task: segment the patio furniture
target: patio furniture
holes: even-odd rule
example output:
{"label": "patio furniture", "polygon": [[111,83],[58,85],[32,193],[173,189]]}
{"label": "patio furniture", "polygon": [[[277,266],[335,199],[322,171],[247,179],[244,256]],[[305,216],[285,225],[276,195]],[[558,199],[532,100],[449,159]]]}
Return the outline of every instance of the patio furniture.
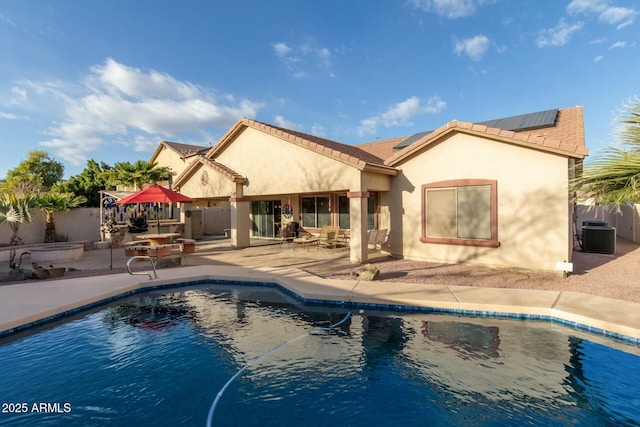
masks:
{"label": "patio furniture", "polygon": [[[136,250],[135,248],[143,246],[149,246],[150,244],[149,240],[140,240],[138,241],[134,241],[126,242],[121,245],[124,249],[125,253],[126,256],[130,256],[141,255],[140,253],[136,253],[136,252],[140,252],[142,250]],[[146,248],[145,250],[145,256],[146,254]]]}
{"label": "patio furniture", "polygon": [[284,240],[288,240],[297,238],[298,236],[299,224],[296,222],[292,222],[285,225],[285,226],[280,229],[280,238]]}
{"label": "patio furniture", "polygon": [[388,235],[388,230],[386,229],[379,229],[378,232],[374,245],[374,248],[377,248],[378,245],[380,245],[380,250],[382,250],[382,245],[386,242]]}
{"label": "patio furniture", "polygon": [[380,250],[382,250],[382,245],[386,242],[388,235],[388,229],[382,229],[378,230],[368,230],[368,245],[372,245],[374,249],[378,249],[378,245],[380,245]]}
{"label": "patio furniture", "polygon": [[301,245],[303,246],[303,249],[306,245],[307,251],[309,251],[311,245],[317,245],[319,241],[317,237],[309,235],[302,237],[293,239],[292,241],[293,245],[293,250],[295,251],[296,246]]}
{"label": "patio furniture", "polygon": [[375,249],[375,247],[376,243],[378,234],[378,230],[369,230],[368,233],[368,245],[373,245]]}
{"label": "patio furniture", "polygon": [[159,233],[155,234],[147,234],[136,236],[137,239],[142,239],[149,240],[150,246],[165,245],[171,243],[172,239],[176,237],[180,237],[180,234],[176,233]]}
{"label": "patio furniture", "polygon": [[195,249],[196,241],[193,239],[179,238],[175,240],[180,246],[180,252],[185,253],[195,253]]}
{"label": "patio furniture", "polygon": [[148,231],[148,226],[146,217],[141,217],[131,218],[127,219],[128,232],[133,233],[140,233]]}
{"label": "patio furniture", "polygon": [[319,240],[319,246],[326,248],[336,248],[337,239],[339,228],[334,226],[322,226],[320,231]]}

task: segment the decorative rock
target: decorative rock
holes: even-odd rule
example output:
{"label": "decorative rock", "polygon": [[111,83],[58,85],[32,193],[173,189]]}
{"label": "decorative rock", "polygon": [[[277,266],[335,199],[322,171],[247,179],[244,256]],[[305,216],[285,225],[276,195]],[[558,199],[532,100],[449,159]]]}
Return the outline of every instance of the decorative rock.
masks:
{"label": "decorative rock", "polygon": [[372,281],[377,279],[380,273],[379,269],[372,264],[364,264],[355,272],[355,276],[360,280]]}

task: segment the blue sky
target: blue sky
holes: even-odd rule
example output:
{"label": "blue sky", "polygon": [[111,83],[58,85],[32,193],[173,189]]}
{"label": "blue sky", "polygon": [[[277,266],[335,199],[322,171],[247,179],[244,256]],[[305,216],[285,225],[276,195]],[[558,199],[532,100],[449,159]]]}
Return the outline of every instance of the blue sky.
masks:
{"label": "blue sky", "polygon": [[0,1],[0,145],[0,178],[27,156],[27,151],[40,148],[65,165],[65,178],[82,172],[88,158],[112,164],[121,161],[148,160],[161,139],[205,146],[216,142],[239,117],[247,117],[349,144],[354,144],[432,130],[453,119],[474,122],[555,108],[584,106],[587,145],[593,156],[615,141],[616,118],[625,104],[640,92],[639,5],[636,0],[334,0],[312,1],[289,0],[169,1],[162,0],[14,1]]}

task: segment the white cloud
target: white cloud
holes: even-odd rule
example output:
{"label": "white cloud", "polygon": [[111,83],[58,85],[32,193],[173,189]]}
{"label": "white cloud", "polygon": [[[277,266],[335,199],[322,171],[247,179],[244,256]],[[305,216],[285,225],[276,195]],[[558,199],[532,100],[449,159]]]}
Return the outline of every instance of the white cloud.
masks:
{"label": "white cloud", "polygon": [[491,4],[495,3],[495,0],[409,0],[409,4],[415,8],[427,12],[432,12],[440,16],[452,19],[460,18],[473,15],[476,11],[478,7],[484,6],[486,4]]}
{"label": "white cloud", "polygon": [[0,111],[0,119],[11,120],[17,120],[19,117],[16,115],[11,113],[7,113]]}
{"label": "white cloud", "polygon": [[464,54],[473,60],[480,61],[487,50],[489,46],[489,38],[483,35],[477,35],[471,38],[456,42],[454,48],[454,52],[458,55]]}
{"label": "white cloud", "polygon": [[17,87],[13,87],[11,90],[12,94],[12,97],[8,104],[15,105],[19,105],[27,102],[28,98],[27,91],[21,88]]}
{"label": "white cloud", "polygon": [[583,23],[579,22],[571,25],[567,24],[562,18],[559,23],[555,27],[541,31],[536,43],[539,48],[549,46],[562,46],[568,43],[569,40],[575,32],[580,31],[583,27]]}
{"label": "white cloud", "polygon": [[443,110],[448,105],[437,96],[432,97],[428,99],[426,105],[417,97],[413,96],[405,100],[394,105],[384,112],[380,114],[362,120],[357,130],[358,135],[363,136],[369,134],[376,134],[378,127],[388,127],[408,126],[412,125],[411,119],[417,115],[426,114],[434,114]]}
{"label": "white cloud", "polygon": [[627,45],[628,44],[624,41],[620,41],[612,44],[609,48],[610,50],[612,49],[621,48],[625,48]]}
{"label": "white cloud", "polygon": [[276,126],[291,130],[296,130],[300,127],[298,125],[291,121],[287,120],[282,116],[281,115],[277,115],[274,119],[274,123]]}
{"label": "white cloud", "polygon": [[288,46],[284,43],[280,42],[281,43],[275,43],[272,45],[277,56],[281,57],[285,57],[290,54],[293,50]]}
{"label": "white cloud", "polygon": [[593,62],[599,62],[603,60],[604,58],[604,56],[599,55],[601,56],[596,56],[593,60]]}
{"label": "white cloud", "polygon": [[599,17],[599,21],[604,23],[613,25],[617,25],[617,29],[621,29],[634,23],[635,18],[639,13],[633,9],[626,8],[620,7],[608,7],[605,11],[601,13]]}
{"label": "white cloud", "polygon": [[584,14],[589,13],[600,13],[607,8],[607,0],[572,0],[566,9],[570,13],[580,13]]}
{"label": "white cloud", "polygon": [[316,124],[314,125],[313,125],[311,130],[311,134],[320,137],[326,137],[326,131],[325,127],[321,125]]}
{"label": "white cloud", "polygon": [[145,100],[166,98],[177,99],[190,99],[198,97],[200,93],[199,88],[188,82],[181,82],[166,74],[152,70],[146,73],[139,69],[126,66],[108,58],[104,65],[94,66],[91,70],[93,74],[88,78],[89,86],[95,86],[98,92],[106,91],[117,96],[123,96]]}
{"label": "white cloud", "polygon": [[[146,135],[139,135],[135,137],[135,151],[140,152],[149,152],[155,150],[158,146],[158,141],[156,138],[152,138]],[[198,145],[202,145],[201,141]]]}
{"label": "white cloud", "polygon": [[330,77],[335,77],[335,73],[332,70],[333,61],[335,56],[331,49],[324,47],[319,47],[312,41],[306,41],[296,45],[284,43],[285,42],[272,43],[273,50],[278,58],[287,68],[292,75],[297,78],[304,78],[313,75],[313,71],[318,68],[325,69]]}
{"label": "white cloud", "polygon": [[610,5],[610,2],[605,0],[573,0],[567,7],[568,12],[573,14],[594,15],[598,14],[598,21],[606,24],[615,25],[620,29],[633,24],[635,18],[640,12],[634,9]]}
{"label": "white cloud", "polygon": [[146,71],[124,65],[108,58],[104,64],[92,67],[89,74],[83,82],[74,86],[58,82],[35,83],[26,81],[13,90],[15,94],[27,99],[28,91],[57,103],[62,115],[44,132],[51,137],[40,144],[53,148],[56,155],[78,166],[86,161],[94,151],[104,145],[125,144],[138,151],[150,151],[161,139],[174,139],[183,135],[208,135],[211,128],[226,129],[241,117],[254,117],[263,104],[244,99],[236,100],[231,96],[218,96],[211,90],[186,81],[180,81],[169,75],[154,70]]}

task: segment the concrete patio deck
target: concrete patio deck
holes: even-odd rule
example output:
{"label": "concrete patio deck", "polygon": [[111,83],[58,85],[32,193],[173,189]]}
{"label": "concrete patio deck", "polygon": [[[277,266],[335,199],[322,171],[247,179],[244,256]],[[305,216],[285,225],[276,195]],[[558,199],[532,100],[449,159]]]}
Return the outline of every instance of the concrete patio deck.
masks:
{"label": "concrete patio deck", "polygon": [[[133,276],[126,273],[25,282],[0,285],[0,337],[58,317],[120,295],[171,284],[213,279],[274,283],[308,301],[350,301],[374,306],[391,307],[400,306],[425,307],[453,312],[481,312],[485,314],[515,317],[549,319],[623,339],[636,345],[640,345],[640,304],[633,302],[576,292],[560,290],[514,289],[460,286],[454,283],[446,285],[376,281],[372,282],[321,278],[318,274],[352,268],[346,252],[308,251],[293,251],[278,245],[262,245],[240,250],[230,249],[227,240],[199,241],[197,253],[186,256],[186,266],[158,270],[158,279],[149,280],[148,276]],[[63,264],[80,272],[101,270],[108,272],[112,253],[114,271],[123,271],[127,258],[122,249],[86,251],[84,259]],[[388,257],[372,251],[371,262],[382,261]]]}

